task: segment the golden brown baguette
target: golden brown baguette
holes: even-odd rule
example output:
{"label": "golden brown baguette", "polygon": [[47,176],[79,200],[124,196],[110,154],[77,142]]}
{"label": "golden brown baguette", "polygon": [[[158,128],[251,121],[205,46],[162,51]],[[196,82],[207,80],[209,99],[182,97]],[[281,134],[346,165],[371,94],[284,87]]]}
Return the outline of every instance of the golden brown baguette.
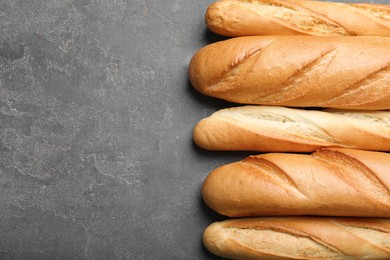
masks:
{"label": "golden brown baguette", "polygon": [[221,166],[210,173],[203,184],[202,193],[204,200],[209,207],[221,214],[232,217],[253,216],[296,215],[349,216],[366,217],[390,217],[390,154],[357,150],[337,148],[324,148],[310,155],[296,154],[265,154],[249,157],[242,161]]}
{"label": "golden brown baguette", "polygon": [[207,10],[205,18],[208,28],[216,33],[227,36],[271,35],[306,35],[329,36],[345,36],[349,35],[372,36],[390,36],[390,5],[380,4],[354,4],[320,1],[288,0],[224,0],[213,3]]}
{"label": "golden brown baguette", "polygon": [[204,231],[203,242],[207,249],[214,254],[231,259],[305,259],[342,260],[371,259],[390,259],[390,219],[360,218],[328,218],[298,217],[296,218],[257,218],[228,220],[212,224]]}
{"label": "golden brown baguette", "polygon": [[223,109],[200,121],[195,128],[193,134],[195,143],[204,149],[213,150],[240,150],[270,152],[311,152],[324,147],[339,147],[379,151],[390,151],[390,111],[364,111],[330,110],[321,111],[265,106],[246,106]]}
{"label": "golden brown baguette", "polygon": [[254,36],[236,38],[208,45],[195,54],[190,64],[189,71],[190,80],[195,88],[203,94],[239,103],[304,107],[324,107],[373,110],[390,109],[390,37],[349,37],[285,36]]}

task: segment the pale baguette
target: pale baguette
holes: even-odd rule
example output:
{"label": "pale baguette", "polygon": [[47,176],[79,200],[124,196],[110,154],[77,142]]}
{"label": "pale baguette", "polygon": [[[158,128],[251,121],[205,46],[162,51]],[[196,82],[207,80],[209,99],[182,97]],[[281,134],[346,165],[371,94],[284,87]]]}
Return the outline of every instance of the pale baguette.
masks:
{"label": "pale baguette", "polygon": [[330,110],[321,111],[265,106],[246,106],[223,109],[200,121],[195,128],[193,134],[195,143],[204,149],[213,150],[240,150],[270,152],[311,152],[323,147],[339,147],[379,151],[390,151],[390,111],[364,111]]}
{"label": "pale baguette", "polygon": [[221,166],[210,173],[203,184],[202,193],[204,200],[209,207],[221,214],[232,217],[254,216],[291,215],[355,216],[360,217],[390,217],[390,154],[348,149],[330,148],[320,150],[311,155],[295,154],[265,154],[249,157],[242,161]]}
{"label": "pale baguette", "polygon": [[231,259],[302,259],[343,260],[372,259],[390,259],[390,219],[350,218],[312,218],[298,217],[296,218],[258,218],[229,220],[212,224],[204,231],[203,241],[207,249],[214,254]]}
{"label": "pale baguette", "polygon": [[390,109],[390,37],[339,37],[275,36],[253,36],[236,38],[208,45],[195,54],[190,64],[189,71],[190,80],[195,88],[203,94],[238,103],[288,106],[301,107],[324,107],[373,110]]}
{"label": "pale baguette", "polygon": [[373,36],[390,36],[390,5],[378,4],[357,3],[353,4],[322,1],[286,0],[225,0],[216,2],[210,5],[206,12],[205,19],[208,28],[216,33],[227,36],[271,35],[307,35],[330,36],[350,35]]}

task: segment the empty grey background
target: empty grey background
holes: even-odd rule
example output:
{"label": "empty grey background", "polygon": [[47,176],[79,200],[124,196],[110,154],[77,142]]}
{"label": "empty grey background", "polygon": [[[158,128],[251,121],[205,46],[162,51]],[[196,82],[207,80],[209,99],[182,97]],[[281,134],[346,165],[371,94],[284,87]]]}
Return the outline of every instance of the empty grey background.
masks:
{"label": "empty grey background", "polygon": [[224,219],[205,207],[200,195],[201,185],[208,172],[219,165],[244,158],[248,153],[208,152],[198,148],[192,142],[192,129],[199,120],[217,110],[233,104],[201,96],[189,84],[187,70],[192,55],[204,45],[223,39],[206,30],[203,20],[205,10],[212,0],[147,0],[0,0],[0,259],[218,259],[207,252],[202,245],[201,236],[205,227],[214,221]]}

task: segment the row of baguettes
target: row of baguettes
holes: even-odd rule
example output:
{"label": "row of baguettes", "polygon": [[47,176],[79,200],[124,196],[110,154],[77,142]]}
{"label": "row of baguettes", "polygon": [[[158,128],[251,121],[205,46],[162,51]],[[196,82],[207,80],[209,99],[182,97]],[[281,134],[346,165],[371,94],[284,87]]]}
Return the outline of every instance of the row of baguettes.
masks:
{"label": "row of baguettes", "polygon": [[229,36],[270,35],[306,35],[329,36],[353,36],[357,35],[366,36],[390,36],[390,5],[380,4],[356,3],[342,3],[322,1],[290,0],[222,0],[210,5],[206,12],[205,20],[208,28],[216,33]]}
{"label": "row of baguettes", "polygon": [[[202,187],[202,194],[206,204],[219,213],[230,217],[286,215],[290,217],[281,217],[231,220],[213,224],[206,229],[202,240],[210,252],[227,258],[244,259],[390,259],[390,154],[344,148],[390,151],[390,112],[350,110],[390,110],[390,39],[378,37],[339,37],[344,36],[390,36],[390,8],[386,5],[333,3],[301,0],[225,0],[211,4],[206,13],[206,22],[211,31],[228,36],[263,35],[313,35],[330,37],[265,36],[261,37],[245,37],[213,44],[204,48],[195,55],[190,64],[190,79],[195,88],[204,94],[238,103],[279,106],[340,108],[344,110],[311,111],[278,107],[255,107],[251,106],[221,110],[200,122],[194,130],[194,140],[201,147],[214,150],[289,151],[304,152],[317,151],[310,155],[300,154],[263,154],[217,168],[208,175]],[[381,219],[370,218],[358,219],[313,217],[291,217],[294,215],[385,217]]]}
{"label": "row of baguettes", "polygon": [[207,150],[239,150],[269,152],[312,152],[320,148],[329,147],[335,147],[379,151],[390,151],[390,111],[371,111],[339,110],[331,109],[322,111],[270,106],[243,106],[223,109],[200,121],[194,129],[194,140],[197,145]]}
{"label": "row of baguettes", "polygon": [[390,37],[341,37],[303,36],[254,36],[236,38],[208,45],[196,53],[192,59],[189,68],[189,76],[194,87],[203,94],[242,104],[251,104],[302,107],[323,107],[366,110],[379,110],[390,109]]}
{"label": "row of baguettes", "polygon": [[275,218],[268,218],[238,219],[214,223],[205,230],[203,238],[204,244],[210,252],[227,258],[244,260],[265,259],[309,259],[336,260],[379,259],[386,260],[390,259],[390,219],[360,218],[351,219],[347,218],[312,218],[308,217],[286,218]]}

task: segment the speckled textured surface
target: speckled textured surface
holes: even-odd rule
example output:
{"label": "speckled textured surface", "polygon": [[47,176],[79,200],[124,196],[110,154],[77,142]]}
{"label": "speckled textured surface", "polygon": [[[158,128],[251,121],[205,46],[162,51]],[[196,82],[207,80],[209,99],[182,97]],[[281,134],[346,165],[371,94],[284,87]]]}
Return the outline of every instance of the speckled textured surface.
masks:
{"label": "speckled textured surface", "polygon": [[207,252],[201,244],[201,234],[207,225],[221,218],[206,207],[200,197],[201,184],[208,172],[216,166],[244,158],[246,153],[205,152],[192,144],[192,130],[197,121],[213,112],[231,104],[202,96],[195,92],[188,83],[187,66],[194,52],[206,44],[222,39],[206,30],[203,20],[205,10],[212,1],[173,0],[169,1],[111,0],[0,0],[0,243],[0,259],[218,259]]}

